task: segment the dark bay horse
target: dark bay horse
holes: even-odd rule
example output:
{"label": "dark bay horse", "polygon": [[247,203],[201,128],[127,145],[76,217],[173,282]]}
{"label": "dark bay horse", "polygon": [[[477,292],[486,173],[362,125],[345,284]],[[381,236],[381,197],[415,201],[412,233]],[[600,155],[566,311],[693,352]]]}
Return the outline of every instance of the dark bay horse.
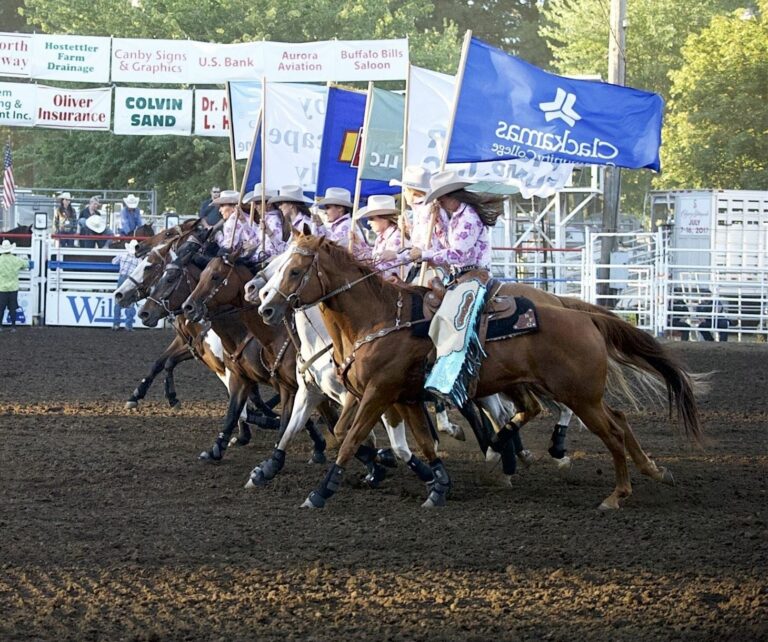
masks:
{"label": "dark bay horse", "polygon": [[[130,236],[130,238],[145,240],[152,238],[155,234],[153,226],[150,224],[144,224],[137,227]],[[111,242],[110,247],[113,249],[124,249],[127,241],[123,238]]]}
{"label": "dark bay horse", "polygon": [[[423,297],[425,289],[386,283],[368,267],[354,260],[347,252],[322,239],[301,236],[297,241],[290,258],[264,287],[260,312],[268,323],[279,323],[289,309],[323,303],[323,314],[330,325],[342,328],[343,335],[357,347],[348,367],[347,382],[360,398],[360,405],[336,460],[318,490],[311,493],[305,505],[320,508],[338,488],[347,462],[384,408],[394,403],[411,426],[440,483],[430,493],[425,506],[443,504],[450,481],[425,428],[421,411],[413,410],[422,393],[431,340],[412,336],[407,325],[412,316],[412,293]],[[480,369],[475,396],[479,397],[501,392],[514,395],[515,387],[522,383],[538,396],[550,398],[571,408],[586,426],[602,440],[612,455],[616,479],[614,491],[599,505],[605,509],[616,509],[632,492],[626,457],[627,451],[640,471],[658,481],[671,482],[671,475],[657,466],[642,450],[623,413],[609,406],[605,399],[609,366],[612,361],[664,382],[671,409],[673,404],[688,436],[699,442],[701,434],[691,375],[670,356],[658,341],[615,316],[545,305],[538,305],[539,331],[507,340],[488,342],[485,347],[487,355]]]}

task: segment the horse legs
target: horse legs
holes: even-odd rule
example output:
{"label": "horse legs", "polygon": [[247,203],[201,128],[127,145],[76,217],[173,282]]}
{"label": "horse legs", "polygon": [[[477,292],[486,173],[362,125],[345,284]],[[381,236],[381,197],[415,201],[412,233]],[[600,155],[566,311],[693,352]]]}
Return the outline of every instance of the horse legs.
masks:
{"label": "horse legs", "polygon": [[[405,462],[409,469],[417,475],[421,481],[430,482],[434,479],[431,469],[422,461],[412,453],[408,444],[405,433],[405,421],[393,408],[389,408],[381,418],[382,422],[387,432],[391,447],[396,457]],[[382,452],[380,449],[379,454],[380,461]]]}
{"label": "horse legs", "polygon": [[487,453],[493,433],[493,429],[489,422],[487,417],[482,413],[478,413],[476,403],[470,400],[465,405],[458,409],[462,415],[468,422],[475,436],[477,443],[484,455]]}
{"label": "horse legs", "polygon": [[224,429],[219,434],[210,450],[202,452],[198,457],[200,461],[213,462],[220,461],[230,442],[234,428],[237,423],[254,383],[239,376],[233,374],[229,383],[230,393],[227,411],[224,422]]}
{"label": "horse legs", "polygon": [[625,433],[609,411],[607,405],[602,400],[594,402],[586,402],[579,399],[575,401],[571,407],[588,429],[599,437],[609,450],[613,458],[616,482],[614,490],[599,506],[600,510],[615,509],[620,508],[620,500],[627,498],[631,495],[631,484],[627,462],[624,438]]}
{"label": "horse legs", "polygon": [[192,355],[188,350],[184,350],[173,354],[167,359],[164,365],[165,374],[164,389],[166,398],[170,407],[176,407],[180,403],[177,397],[175,386],[175,381],[173,372],[175,368],[179,363],[192,359]]}
{"label": "horse legs", "polygon": [[180,355],[188,352],[182,338],[177,335],[152,366],[148,375],[142,379],[127,401],[125,407],[129,409],[137,408],[139,401],[145,397],[148,390],[157,375],[164,369],[164,365],[171,356],[176,355]]}
{"label": "horse legs", "polygon": [[434,402],[434,409],[437,422],[437,430],[441,432],[445,433],[459,441],[465,441],[466,438],[463,429],[459,426],[452,423],[449,418],[446,407],[445,402],[439,399]]}

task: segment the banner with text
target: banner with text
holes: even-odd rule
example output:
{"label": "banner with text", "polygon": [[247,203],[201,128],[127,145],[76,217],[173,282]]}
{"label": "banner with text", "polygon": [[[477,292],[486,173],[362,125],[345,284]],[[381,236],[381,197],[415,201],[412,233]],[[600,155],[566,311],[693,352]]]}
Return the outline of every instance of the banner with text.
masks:
{"label": "banner with text", "polygon": [[[406,165],[422,165],[433,171],[439,169],[445,143],[448,124],[455,91],[455,77],[413,66],[409,81],[409,101],[407,159]],[[465,164],[450,164],[446,166],[475,181],[485,181],[504,182],[519,188],[524,198],[535,196],[548,197],[566,185],[571,176],[573,165],[523,159],[512,160]]]}
{"label": "banner with text", "polygon": [[37,97],[37,86],[30,84],[0,82],[0,125],[9,126],[34,126],[36,117]]}
{"label": "banner with text", "polygon": [[63,89],[41,85],[37,87],[37,97],[36,126],[51,128],[108,131],[110,127],[112,100],[112,88],[90,89]]}
{"label": "banner with text", "polygon": [[235,153],[236,160],[243,160],[249,157],[252,143],[259,121],[262,101],[261,94],[261,82],[231,82],[230,87],[232,106],[233,130]]}
{"label": "banner with text", "polygon": [[113,38],[112,42],[111,75],[113,82],[127,82],[178,84],[189,84],[191,76],[190,72],[191,66],[192,49],[190,41],[128,39]]}
{"label": "banner with text", "polygon": [[369,118],[365,133],[365,156],[361,159],[360,178],[387,181],[401,178],[404,119],[404,96],[396,93],[378,88],[374,88],[368,99],[371,103],[369,109]]}
{"label": "banner with text", "polygon": [[117,87],[115,91],[114,133],[126,135],[180,135],[185,136],[191,134],[193,94],[192,90],[181,90]]}
{"label": "banner with text", "polygon": [[36,34],[33,39],[33,53],[31,68],[31,76],[36,79],[70,81],[92,83],[108,83],[110,72],[110,38],[104,37]]}
{"label": "banner with text", "polygon": [[0,32],[0,76],[21,77],[27,78],[30,76],[32,63],[32,40],[33,36],[26,34]]}
{"label": "banner with text", "polygon": [[194,136],[225,137],[229,135],[229,123],[227,94],[225,90],[217,90],[195,89],[194,94]]}

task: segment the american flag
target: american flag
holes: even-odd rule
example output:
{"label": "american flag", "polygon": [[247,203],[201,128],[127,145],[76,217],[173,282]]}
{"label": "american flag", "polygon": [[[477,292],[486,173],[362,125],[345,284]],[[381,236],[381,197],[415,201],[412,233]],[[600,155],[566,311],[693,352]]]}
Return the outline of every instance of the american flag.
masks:
{"label": "american flag", "polygon": [[3,200],[5,208],[8,209],[15,203],[15,186],[13,172],[13,167],[12,154],[10,142],[5,144],[4,155],[4,166],[3,189]]}

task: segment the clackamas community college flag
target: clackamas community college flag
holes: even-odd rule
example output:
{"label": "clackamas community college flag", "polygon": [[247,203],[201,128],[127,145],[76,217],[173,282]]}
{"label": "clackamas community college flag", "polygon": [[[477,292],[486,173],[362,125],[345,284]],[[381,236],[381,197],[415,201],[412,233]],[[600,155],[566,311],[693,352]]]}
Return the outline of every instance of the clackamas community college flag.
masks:
{"label": "clackamas community college flag", "polygon": [[548,73],[472,37],[467,57],[447,159],[451,163],[523,158],[552,162],[611,165],[635,169],[648,168],[659,171],[663,100],[659,95],[627,87],[592,81],[570,79]]}

